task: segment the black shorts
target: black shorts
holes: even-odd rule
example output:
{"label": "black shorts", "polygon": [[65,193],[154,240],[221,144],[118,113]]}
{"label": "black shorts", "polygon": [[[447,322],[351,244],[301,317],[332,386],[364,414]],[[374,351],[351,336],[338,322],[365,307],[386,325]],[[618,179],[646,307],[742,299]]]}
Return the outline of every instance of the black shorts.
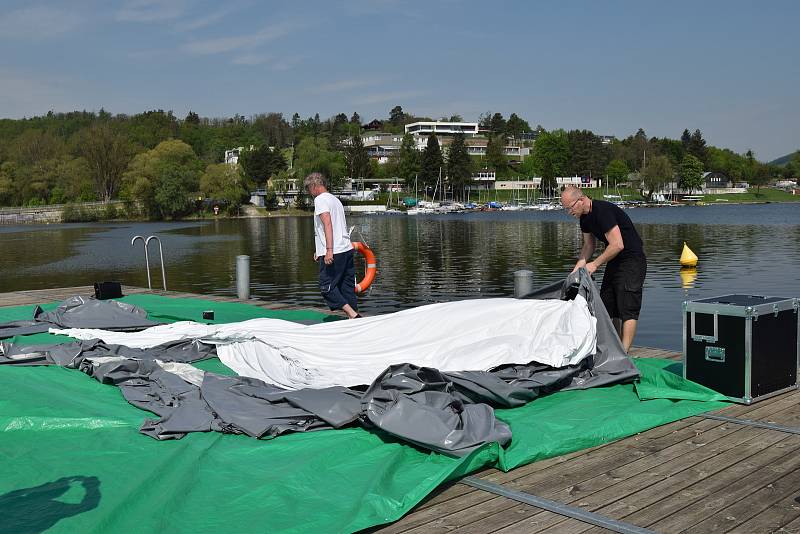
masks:
{"label": "black shorts", "polygon": [[354,310],[358,311],[357,300],[355,290],[354,250],[347,251],[333,255],[333,263],[329,265],[324,263],[324,256],[318,257],[319,269],[319,285],[322,296],[331,310],[341,310],[345,304],[349,304]]}
{"label": "black shorts", "polygon": [[612,260],[606,267],[600,292],[602,300],[611,318],[618,318],[624,321],[632,319],[638,319],[642,303],[643,285],[646,276],[647,266],[646,258],[643,254],[630,256],[625,258]]}

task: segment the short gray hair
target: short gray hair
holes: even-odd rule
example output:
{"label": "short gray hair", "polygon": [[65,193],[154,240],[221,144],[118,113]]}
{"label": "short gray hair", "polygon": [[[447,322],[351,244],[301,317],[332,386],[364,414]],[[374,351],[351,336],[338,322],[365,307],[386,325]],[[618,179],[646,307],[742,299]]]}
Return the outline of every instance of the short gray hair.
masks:
{"label": "short gray hair", "polygon": [[573,185],[566,185],[562,191],[562,197],[566,196],[572,200],[576,200],[584,196],[585,196],[581,190]]}
{"label": "short gray hair", "polygon": [[327,182],[325,178],[321,173],[317,172],[313,172],[305,177],[304,182],[304,187],[307,188],[310,186],[322,186],[327,188]]}

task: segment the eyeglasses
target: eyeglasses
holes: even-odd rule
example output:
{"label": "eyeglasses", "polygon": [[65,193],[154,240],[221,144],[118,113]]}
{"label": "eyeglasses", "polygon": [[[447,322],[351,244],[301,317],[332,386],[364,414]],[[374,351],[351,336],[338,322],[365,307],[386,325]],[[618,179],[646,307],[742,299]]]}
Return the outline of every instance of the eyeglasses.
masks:
{"label": "eyeglasses", "polygon": [[564,207],[565,212],[566,211],[570,211],[574,208],[577,203],[581,201],[583,197],[580,197],[574,201],[569,207]]}

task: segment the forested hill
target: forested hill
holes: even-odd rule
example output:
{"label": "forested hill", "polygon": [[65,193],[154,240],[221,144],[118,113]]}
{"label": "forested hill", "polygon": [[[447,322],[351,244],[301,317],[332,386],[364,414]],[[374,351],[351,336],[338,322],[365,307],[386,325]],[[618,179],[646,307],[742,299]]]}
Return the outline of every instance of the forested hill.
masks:
{"label": "forested hill", "polygon": [[[281,112],[226,118],[204,118],[193,112],[180,119],[170,111],[157,110],[131,115],[81,111],[21,119],[0,119],[0,206],[24,206],[113,199],[131,200],[128,205],[142,207],[141,216],[160,218],[180,216],[197,208],[197,197],[219,199],[232,210],[250,197],[247,192],[257,187],[285,188],[289,180],[314,170],[323,172],[335,185],[347,176],[397,179],[407,184],[419,179],[420,188],[436,183],[441,171],[451,189],[466,188],[477,169],[494,169],[498,178],[541,176],[549,188],[557,176],[602,176],[616,182],[637,175],[650,191],[669,181],[690,176],[696,181],[703,171],[720,171],[736,181],[763,182],[777,173],[794,173],[794,163],[781,168],[759,163],[752,152],[742,154],[708,145],[699,130],[685,130],[678,139],[648,137],[643,128],[623,139],[610,139],[586,130],[546,130],[513,113],[506,118],[502,114],[487,112],[479,117],[480,129],[488,139],[485,156],[470,156],[463,141],[447,139],[441,148],[433,135],[424,151],[418,152],[410,136],[405,135],[398,155],[381,165],[369,158],[361,137],[366,127],[402,135],[406,123],[431,119],[404,112],[401,106],[393,107],[387,117],[365,124],[357,113],[341,113],[324,120],[317,114],[304,120],[296,113],[288,120]],[[532,154],[521,161],[504,156],[504,148],[510,144],[530,146]],[[225,150],[244,146],[238,166],[222,164]],[[455,114],[444,120],[458,122],[464,120]]]}
{"label": "forested hill", "polygon": [[800,152],[800,149],[797,151],[778,158],[768,163],[771,165],[780,166],[784,166],[793,160],[793,159],[798,152]]}

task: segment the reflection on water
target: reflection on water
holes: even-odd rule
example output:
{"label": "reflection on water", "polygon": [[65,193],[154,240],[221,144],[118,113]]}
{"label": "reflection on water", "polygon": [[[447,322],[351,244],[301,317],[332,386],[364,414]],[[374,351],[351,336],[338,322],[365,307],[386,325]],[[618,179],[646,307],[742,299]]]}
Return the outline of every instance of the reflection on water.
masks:
{"label": "reflection on water", "polygon": [[[317,287],[317,266],[313,259],[313,225],[310,216],[199,222],[28,226],[0,227],[0,292],[87,284],[110,279],[132,285],[147,286],[141,242],[132,248],[129,241],[133,235],[158,235],[163,242],[169,289],[235,296],[235,257],[240,254],[251,255],[252,295],[276,302],[323,306]],[[532,269],[537,286],[561,279],[571,270],[582,239],[576,222],[561,212],[495,212],[438,216],[352,216],[349,221],[378,255],[378,279],[362,302],[363,313],[378,314],[434,302],[471,298],[511,296],[514,270]],[[649,264],[637,344],[680,349],[681,301],[737,292],[800,297],[800,204],[657,208],[629,210],[644,240]],[[680,270],[679,259],[684,240],[700,258],[694,273]],[[161,277],[155,247],[151,249],[153,287],[160,287]]]}
{"label": "reflection on water", "polygon": [[697,267],[680,267],[680,275],[682,284],[682,288],[687,289],[691,289],[694,287],[694,283],[697,277]]}

